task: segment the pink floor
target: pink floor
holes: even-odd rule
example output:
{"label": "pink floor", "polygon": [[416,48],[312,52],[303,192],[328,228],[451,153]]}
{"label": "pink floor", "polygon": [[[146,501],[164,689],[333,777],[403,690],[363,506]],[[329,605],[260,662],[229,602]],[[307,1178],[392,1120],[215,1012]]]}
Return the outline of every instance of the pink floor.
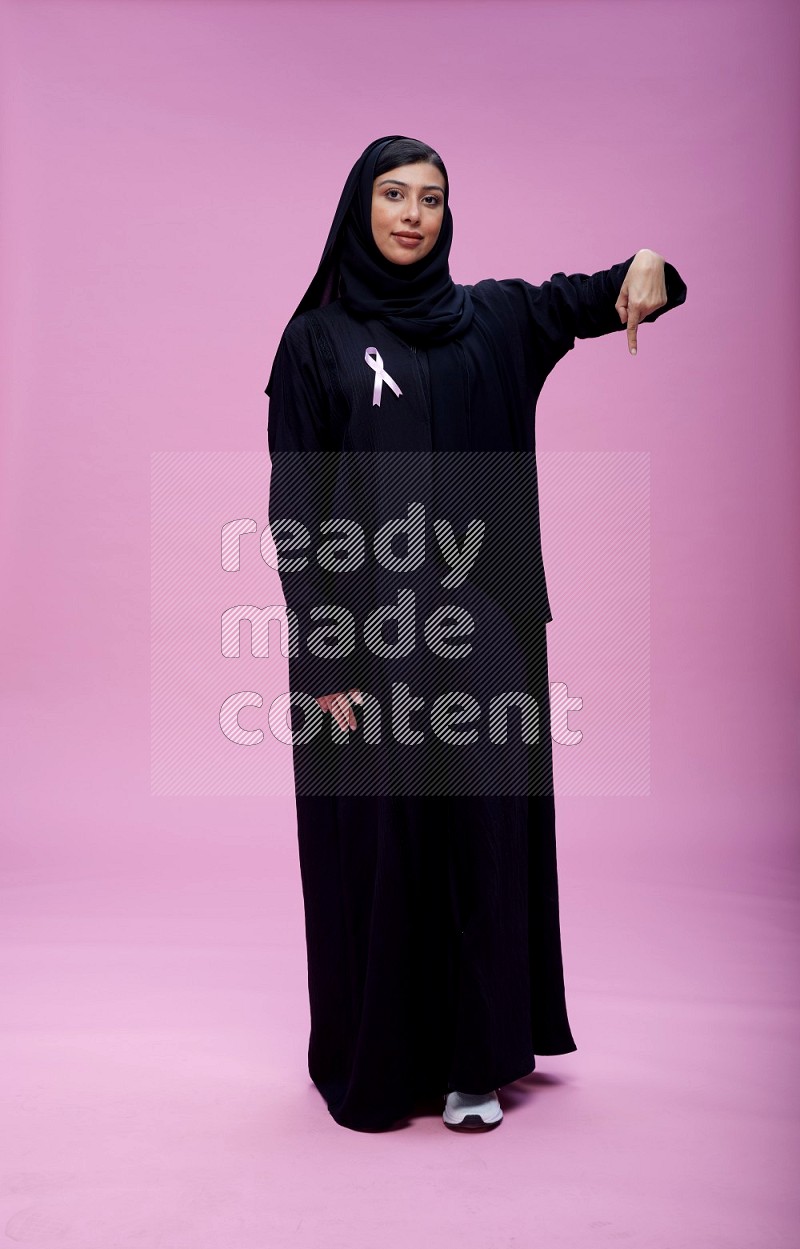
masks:
{"label": "pink floor", "polygon": [[180,881],[173,864],[159,885],[127,872],[114,878],[63,871],[63,879],[7,879],[2,889],[3,932],[0,1061],[4,1079],[0,1224],[9,1243],[94,1249],[133,1245],[143,1249],[404,1246],[414,1243],[476,1246],[629,1244],[733,1249],[796,1244],[796,1086],[798,1009],[791,972],[796,916],[787,872],[753,866],[748,880],[706,862],[681,881],[680,865],[660,857],[659,880],[647,879],[649,855],[632,835],[629,877],[606,880],[582,842],[583,805],[563,800],[560,862],[567,985],[577,1053],[539,1059],[535,1074],[500,1091],[506,1119],[497,1131],[475,1137],[448,1132],[432,1114],[384,1135],[354,1133],[335,1125],[308,1077],[304,1059],[308,1025],[301,903],[288,806],[273,870],[259,853],[237,846],[218,875]]}

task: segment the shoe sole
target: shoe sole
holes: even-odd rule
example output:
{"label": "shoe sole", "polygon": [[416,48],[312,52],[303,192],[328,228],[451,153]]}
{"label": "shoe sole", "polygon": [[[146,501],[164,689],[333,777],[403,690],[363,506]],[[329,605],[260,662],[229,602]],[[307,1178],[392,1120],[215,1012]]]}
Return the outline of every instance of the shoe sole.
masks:
{"label": "shoe sole", "polygon": [[491,1121],[484,1121],[481,1116],[476,1114],[466,1114],[463,1119],[457,1122],[451,1122],[443,1117],[443,1121],[444,1125],[452,1130],[473,1132],[490,1130],[499,1126],[503,1120],[502,1116],[495,1120]]}

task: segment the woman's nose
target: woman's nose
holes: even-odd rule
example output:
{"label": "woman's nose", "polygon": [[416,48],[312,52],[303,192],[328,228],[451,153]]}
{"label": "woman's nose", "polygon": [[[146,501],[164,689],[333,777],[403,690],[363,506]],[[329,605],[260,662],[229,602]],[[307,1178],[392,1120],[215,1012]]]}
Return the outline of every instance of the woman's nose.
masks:
{"label": "woman's nose", "polygon": [[419,207],[415,200],[408,199],[406,207],[406,211],[403,218],[414,221],[418,221],[419,217]]}

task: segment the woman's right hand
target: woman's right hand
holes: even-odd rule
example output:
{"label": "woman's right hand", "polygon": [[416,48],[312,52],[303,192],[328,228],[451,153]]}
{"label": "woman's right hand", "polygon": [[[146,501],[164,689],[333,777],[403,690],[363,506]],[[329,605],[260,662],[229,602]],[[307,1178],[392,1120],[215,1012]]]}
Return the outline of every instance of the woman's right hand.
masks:
{"label": "woman's right hand", "polygon": [[330,711],[343,731],[347,731],[348,727],[354,730],[357,726],[352,704],[362,705],[363,700],[359,688],[353,688],[347,691],[340,691],[324,696],[318,696],[316,700],[324,712]]}

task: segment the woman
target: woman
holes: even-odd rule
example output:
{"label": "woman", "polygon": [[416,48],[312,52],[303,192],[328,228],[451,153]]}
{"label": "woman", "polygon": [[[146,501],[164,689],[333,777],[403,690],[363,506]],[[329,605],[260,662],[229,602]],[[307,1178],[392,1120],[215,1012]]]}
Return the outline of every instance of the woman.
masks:
{"label": "woman", "polygon": [[[269,380],[270,520],[274,532],[297,514],[384,523],[410,477],[419,518],[458,519],[451,532],[463,536],[475,502],[499,524],[478,524],[475,546],[490,532],[490,570],[447,590],[492,627],[490,644],[468,671],[482,690],[497,691],[520,679],[544,726],[531,776],[520,782],[513,748],[495,769],[485,737],[461,751],[445,749],[437,732],[412,751],[409,723],[402,744],[371,751],[365,707],[390,688],[441,690],[442,672],[418,651],[387,669],[362,644],[341,648],[341,633],[311,641],[320,604],[373,607],[385,566],[349,579],[333,557],[280,565],[282,584],[301,637],[290,662],[291,685],[330,715],[348,748],[325,738],[314,747],[294,745],[298,838],[305,913],[310,1009],[309,1072],[337,1123],[356,1130],[387,1129],[430,1098],[440,1098],[447,1127],[486,1130],[503,1120],[497,1089],[533,1071],[535,1056],[575,1051],[565,1003],[559,919],[546,642],[550,610],[542,565],[535,470],[535,409],[539,392],[553,366],[581,339],[627,328],[629,350],[635,355],[637,326],[684,302],[687,287],[674,268],[649,249],[594,275],[558,273],[538,287],[521,278],[459,286],[448,272],[453,227],[446,169],[438,154],[422,142],[388,135],[367,146],[347,179],[317,272],[281,337]],[[443,541],[407,602],[429,606],[454,563]],[[470,690],[458,668],[457,688]]]}

